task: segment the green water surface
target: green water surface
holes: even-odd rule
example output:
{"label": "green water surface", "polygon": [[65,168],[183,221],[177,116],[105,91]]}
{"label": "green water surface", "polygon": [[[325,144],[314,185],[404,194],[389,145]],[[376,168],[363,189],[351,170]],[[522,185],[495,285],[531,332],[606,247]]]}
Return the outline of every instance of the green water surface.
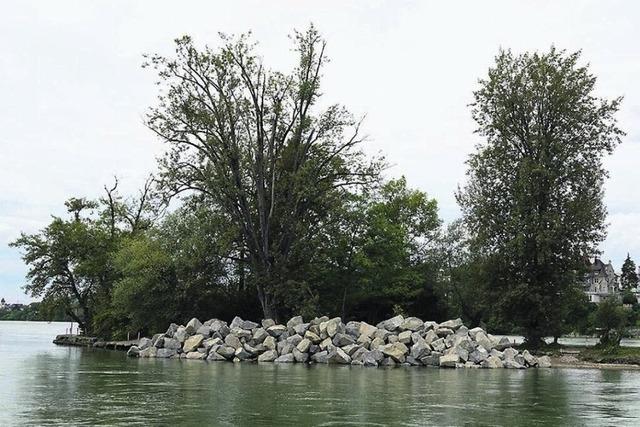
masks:
{"label": "green water surface", "polygon": [[261,364],[241,364],[179,360],[127,359],[124,353],[54,346],[50,341],[55,334],[64,332],[69,325],[61,323],[0,322],[0,426],[23,425],[226,425],[256,426],[265,425],[493,425],[640,425],[640,372],[629,370],[532,369],[525,371],[501,370],[445,370],[429,368],[379,368]]}

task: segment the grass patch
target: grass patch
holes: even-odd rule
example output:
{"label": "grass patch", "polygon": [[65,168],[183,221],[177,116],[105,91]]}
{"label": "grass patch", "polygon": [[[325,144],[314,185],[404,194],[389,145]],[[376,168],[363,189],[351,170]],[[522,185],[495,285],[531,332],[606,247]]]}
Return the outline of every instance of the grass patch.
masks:
{"label": "grass patch", "polygon": [[607,348],[601,348],[594,347],[581,350],[578,357],[582,360],[590,362],[600,363],[621,364],[629,364],[640,365],[640,348],[627,347]]}

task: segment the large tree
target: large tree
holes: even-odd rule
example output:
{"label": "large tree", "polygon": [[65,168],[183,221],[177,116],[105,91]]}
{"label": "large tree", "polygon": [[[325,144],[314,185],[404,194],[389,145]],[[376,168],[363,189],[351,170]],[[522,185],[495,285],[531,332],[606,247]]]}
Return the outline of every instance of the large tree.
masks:
{"label": "large tree", "polygon": [[278,296],[296,246],[307,240],[326,215],[327,209],[335,198],[359,185],[367,185],[376,180],[382,163],[364,157],[360,149],[359,122],[343,107],[334,104],[320,111],[318,106],[322,70],[326,62],[325,43],[314,27],[294,36],[297,65],[291,73],[274,72],[264,65],[248,36],[222,37],[222,47],[198,49],[188,36],[177,40],[175,57],[150,56],[148,63],[159,71],[161,92],[158,105],[149,113],[148,126],[168,143],[168,152],[161,162],[162,185],[169,196],[187,191],[202,194],[213,208],[223,211],[240,233],[250,271],[265,317],[277,317],[280,302]]}
{"label": "large tree", "polygon": [[498,309],[524,329],[527,340],[535,346],[560,320],[583,265],[584,257],[595,253],[597,243],[604,239],[606,210],[603,204],[603,182],[607,176],[602,164],[603,157],[612,152],[623,134],[614,120],[622,99],[607,100],[594,95],[596,79],[587,67],[580,65],[580,53],[570,53],[552,48],[547,52],[515,55],[510,51],[501,51],[485,79],[481,79],[472,104],[472,115],[478,126],[476,132],[485,139],[468,160],[467,184],[457,194],[468,229],[473,231],[474,245],[499,272],[492,279],[492,293]]}
{"label": "large tree", "polygon": [[621,278],[620,278],[623,289],[628,290],[636,288],[638,285],[639,280],[637,275],[635,262],[631,259],[629,254],[628,254],[622,266],[621,273]]}

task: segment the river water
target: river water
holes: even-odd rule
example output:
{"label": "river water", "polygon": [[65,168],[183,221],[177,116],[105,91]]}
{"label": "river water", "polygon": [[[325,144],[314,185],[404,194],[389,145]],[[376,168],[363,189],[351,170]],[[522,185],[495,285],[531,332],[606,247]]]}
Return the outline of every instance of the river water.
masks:
{"label": "river water", "polygon": [[130,359],[120,352],[54,346],[50,341],[58,333],[64,333],[68,323],[0,322],[0,426],[25,425],[236,425],[249,426],[272,425],[505,425],[640,425],[640,371],[625,370],[535,369],[524,371],[500,370],[444,370],[428,368],[370,368],[343,366],[322,366],[214,363],[179,360]]}

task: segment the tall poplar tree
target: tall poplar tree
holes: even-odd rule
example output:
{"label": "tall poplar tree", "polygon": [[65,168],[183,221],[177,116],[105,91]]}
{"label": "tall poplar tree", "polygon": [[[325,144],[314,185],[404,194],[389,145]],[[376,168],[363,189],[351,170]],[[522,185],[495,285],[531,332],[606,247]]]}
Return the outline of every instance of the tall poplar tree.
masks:
{"label": "tall poplar tree", "polygon": [[580,52],[570,53],[552,48],[547,52],[515,55],[510,51],[500,51],[485,79],[480,80],[471,107],[478,134],[485,139],[468,159],[467,182],[457,195],[468,229],[474,231],[473,243],[496,272],[488,289],[504,317],[522,328],[530,345],[538,345],[562,318],[567,302],[584,266],[584,257],[595,253],[597,243],[604,239],[606,210],[603,201],[603,183],[607,175],[602,163],[604,156],[611,153],[624,134],[617,125],[615,117],[622,98],[609,100],[597,97],[594,92],[596,80],[587,67],[580,65]]}

